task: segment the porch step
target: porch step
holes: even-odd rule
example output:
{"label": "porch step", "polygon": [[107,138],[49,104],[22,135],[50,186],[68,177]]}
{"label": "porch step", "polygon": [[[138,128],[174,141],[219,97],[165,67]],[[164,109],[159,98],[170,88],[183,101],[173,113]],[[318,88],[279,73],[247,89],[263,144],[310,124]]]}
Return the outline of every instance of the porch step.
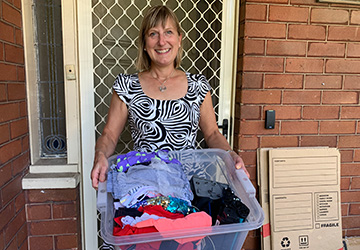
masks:
{"label": "porch step", "polygon": [[29,173],[25,175],[22,181],[22,188],[25,189],[63,189],[76,188],[80,181],[80,173]]}

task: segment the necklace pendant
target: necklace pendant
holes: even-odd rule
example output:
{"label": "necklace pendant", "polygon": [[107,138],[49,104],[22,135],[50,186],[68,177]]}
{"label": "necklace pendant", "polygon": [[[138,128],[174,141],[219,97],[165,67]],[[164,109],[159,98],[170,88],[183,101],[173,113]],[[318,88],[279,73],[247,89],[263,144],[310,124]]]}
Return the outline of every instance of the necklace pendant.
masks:
{"label": "necklace pendant", "polygon": [[160,86],[159,89],[162,93],[163,92],[167,89],[166,86]]}
{"label": "necklace pendant", "polygon": [[151,77],[158,81],[161,85],[159,86],[159,90],[162,92],[166,91],[167,87],[165,85],[166,82],[171,78],[173,74],[176,70],[174,68],[173,70],[169,76],[168,76],[162,83],[159,79],[154,77],[151,73],[150,71],[150,73]]}

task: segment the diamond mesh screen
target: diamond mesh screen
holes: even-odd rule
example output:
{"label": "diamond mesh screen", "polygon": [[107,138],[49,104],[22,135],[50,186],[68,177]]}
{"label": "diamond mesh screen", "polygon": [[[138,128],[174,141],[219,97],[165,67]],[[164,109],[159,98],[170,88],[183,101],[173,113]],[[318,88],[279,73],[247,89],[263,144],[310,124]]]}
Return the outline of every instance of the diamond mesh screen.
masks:
{"label": "diamond mesh screen", "polygon": [[[166,1],[156,0],[92,0],[93,51],[93,66],[95,109],[95,126],[97,138],[99,137],[105,125],[108,110],[112,93],[112,85],[116,76],[120,73],[132,73],[137,72],[134,67],[137,53],[137,39],[143,15],[150,6],[165,4],[173,9],[179,20],[184,32],[183,39],[184,54],[181,66],[182,70],[194,73],[201,73],[206,76],[212,88],[212,96],[216,114],[218,113],[220,70],[221,32],[222,9],[223,5],[222,0],[170,0]],[[126,153],[132,149],[131,134],[127,127],[120,137],[116,150],[117,153]],[[198,135],[198,147],[204,147],[204,142],[202,135]]]}
{"label": "diamond mesh screen", "polygon": [[[119,1],[111,0],[97,1],[99,0],[93,0],[92,5],[93,11],[92,15],[93,37],[94,79],[95,117],[96,133],[98,137],[101,133],[105,124],[112,93],[112,85],[117,74],[121,73],[132,73],[137,72],[134,67],[137,53],[137,38],[142,18],[147,9],[151,6],[159,4],[165,4],[172,8],[178,17],[184,32],[184,54],[181,68],[185,71],[193,73],[201,73],[205,75],[209,81],[213,89],[212,95],[216,114],[218,107],[220,64],[222,1],[159,1],[137,1],[123,0]],[[116,151],[122,153],[131,150],[132,146],[130,133],[127,128],[122,134],[117,147]],[[200,134],[198,141],[199,148],[204,144]]]}

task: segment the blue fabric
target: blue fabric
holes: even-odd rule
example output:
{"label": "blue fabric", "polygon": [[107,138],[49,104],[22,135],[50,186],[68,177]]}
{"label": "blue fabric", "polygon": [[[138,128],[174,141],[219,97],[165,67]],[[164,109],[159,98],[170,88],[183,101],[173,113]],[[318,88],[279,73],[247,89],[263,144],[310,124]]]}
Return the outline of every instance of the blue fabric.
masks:
{"label": "blue fabric", "polygon": [[168,151],[164,150],[156,150],[155,152],[147,153],[146,152],[132,151],[126,154],[117,156],[116,163],[116,170],[120,172],[127,172],[128,168],[135,165],[140,164],[150,163],[152,158],[157,158],[167,163],[182,164],[176,159],[174,159],[168,156]]}

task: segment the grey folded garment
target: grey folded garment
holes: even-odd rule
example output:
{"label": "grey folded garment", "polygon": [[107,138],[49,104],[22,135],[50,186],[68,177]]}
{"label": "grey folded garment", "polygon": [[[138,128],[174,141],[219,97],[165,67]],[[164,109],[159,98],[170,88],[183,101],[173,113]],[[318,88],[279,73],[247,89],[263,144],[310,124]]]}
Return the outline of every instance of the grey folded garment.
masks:
{"label": "grey folded garment", "polygon": [[133,166],[125,173],[124,172],[110,171],[108,174],[107,190],[112,193],[114,199],[119,199],[121,203],[128,207],[132,204],[134,204],[146,196],[150,197],[156,195],[169,196],[182,199],[190,202],[194,197],[190,187],[190,184],[180,164],[168,163],[168,164],[154,157],[149,165],[141,165],[141,164]]}

